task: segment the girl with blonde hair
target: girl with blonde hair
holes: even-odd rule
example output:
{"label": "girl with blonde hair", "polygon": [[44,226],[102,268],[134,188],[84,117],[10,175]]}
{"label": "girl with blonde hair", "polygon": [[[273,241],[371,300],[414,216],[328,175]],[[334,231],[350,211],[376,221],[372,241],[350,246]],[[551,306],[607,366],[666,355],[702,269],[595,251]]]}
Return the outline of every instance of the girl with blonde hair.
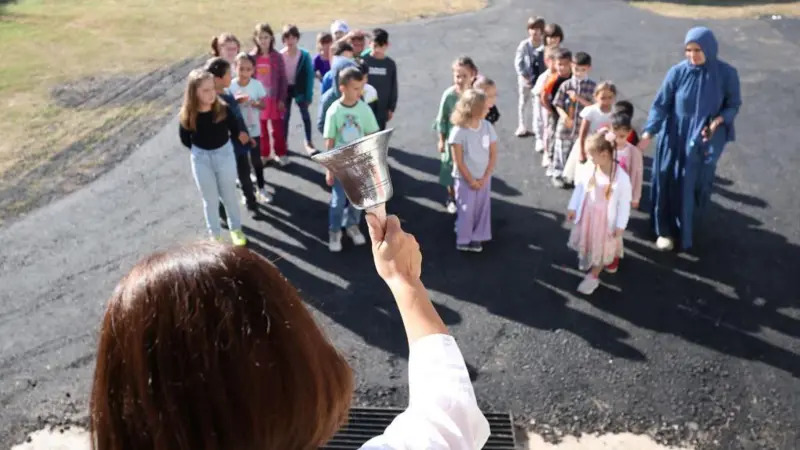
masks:
{"label": "girl with blonde hair", "polygon": [[615,272],[622,252],[622,236],[629,220],[632,192],[630,179],[625,170],[621,170],[616,160],[615,147],[604,130],[590,136],[585,143],[585,148],[594,162],[593,169],[582,172],[576,181],[576,186],[568,206],[567,220],[575,223],[569,238],[568,246],[578,253],[580,271],[589,271],[577,289],[581,294],[591,295],[599,285],[599,274],[604,268],[611,272]]}
{"label": "girl with blonde hair", "polygon": [[455,199],[457,208],[456,231],[456,247],[459,251],[474,252],[482,252],[482,242],[491,240],[491,177],[496,163],[497,151],[496,143],[497,137],[494,128],[485,118],[491,106],[486,94],[482,90],[468,89],[460,97],[451,116],[452,127],[448,141],[452,151],[454,166],[452,173],[454,180]]}
{"label": "girl with blonde hair", "polygon": [[246,238],[241,228],[241,218],[236,190],[237,165],[231,138],[238,138],[244,144],[250,139],[242,130],[239,121],[228,105],[216,94],[214,74],[202,69],[195,69],[190,73],[185,92],[185,97],[180,113],[179,133],[182,144],[191,150],[191,158],[192,172],[203,201],[206,225],[211,238],[221,240],[220,217],[216,209],[219,200],[223,202],[233,243],[238,246],[246,245]]}

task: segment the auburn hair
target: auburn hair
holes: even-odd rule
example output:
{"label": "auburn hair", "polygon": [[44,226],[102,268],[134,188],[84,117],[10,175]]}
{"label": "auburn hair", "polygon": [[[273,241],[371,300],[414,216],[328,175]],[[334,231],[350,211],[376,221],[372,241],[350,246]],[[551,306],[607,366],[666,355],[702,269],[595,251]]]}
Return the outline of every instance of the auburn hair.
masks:
{"label": "auburn hair", "polygon": [[467,56],[461,56],[456,58],[453,63],[453,67],[465,67],[473,73],[473,77],[477,76],[478,72],[478,68],[471,57]]}
{"label": "auburn hair", "polygon": [[[606,130],[603,130],[588,137],[585,143],[586,147],[590,152],[593,150],[597,153],[609,153],[612,163],[611,171],[609,177],[609,182],[605,192],[605,198],[609,200],[613,191],[612,186],[615,175],[616,167],[617,166],[615,145],[605,138]],[[597,164],[595,162],[593,172],[588,184],[588,190],[590,191],[594,188],[596,181]]]}
{"label": "auburn hair", "polygon": [[597,84],[592,95],[596,97],[600,94],[605,91],[609,92],[616,97],[618,92],[615,84],[611,81],[606,80]]}
{"label": "auburn hair", "polygon": [[[202,82],[209,80],[214,84],[214,75],[204,69],[194,69],[189,73],[184,95],[184,100],[179,115],[180,122],[183,127],[192,132],[196,131],[197,125],[197,116],[199,112],[199,102],[197,94],[197,90]],[[228,105],[217,95],[211,108],[214,123],[218,123],[224,121],[227,117],[227,113]]]}
{"label": "auburn hair", "polygon": [[241,44],[234,34],[226,32],[212,38],[210,46],[212,55],[217,57],[221,56],[221,46],[229,42],[234,42],[240,50]]}
{"label": "auburn hair", "polygon": [[321,32],[317,34],[316,41],[317,50],[318,52],[322,50],[324,44],[333,44],[333,37],[331,33],[327,32]]}
{"label": "auburn hair", "polygon": [[[266,55],[274,51],[275,41],[275,35],[270,25],[266,23],[260,23],[255,26],[253,36],[253,41],[255,45],[257,55],[261,54]],[[258,35],[263,32],[271,35],[271,40],[269,50],[261,49],[258,40]]]}
{"label": "auburn hair", "polygon": [[460,96],[451,115],[451,123],[462,128],[469,127],[471,121],[475,118],[483,118],[482,113],[487,101],[486,95],[482,90],[476,89],[467,89]]}
{"label": "auburn hair", "polygon": [[92,444],[94,450],[218,450],[237,449],[258,450],[315,449],[326,443],[346,419],[354,386],[351,368],[320,330],[294,288],[271,263],[245,248],[204,241],[148,256],[138,263],[117,285],[109,301],[101,324],[96,365],[90,403]]}

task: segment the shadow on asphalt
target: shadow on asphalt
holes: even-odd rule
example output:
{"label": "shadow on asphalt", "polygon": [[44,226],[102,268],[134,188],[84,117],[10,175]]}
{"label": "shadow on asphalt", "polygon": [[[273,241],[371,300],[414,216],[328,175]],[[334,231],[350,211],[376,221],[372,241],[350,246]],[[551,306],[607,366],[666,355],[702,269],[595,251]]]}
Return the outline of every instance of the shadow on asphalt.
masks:
{"label": "shadow on asphalt", "polygon": [[[641,328],[680,337],[690,342],[741,358],[760,361],[800,377],[800,355],[753,335],[766,327],[793,337],[800,336],[800,321],[781,313],[782,308],[796,307],[795,268],[800,258],[800,249],[778,234],[765,230],[756,219],[714,203],[699,234],[699,245],[692,255],[659,253],[648,242],[652,239],[647,219],[633,219],[629,228],[635,239],[626,239],[626,257],[618,274],[603,276],[604,285],[590,298],[577,299]],[[388,205],[389,212],[405,219],[404,228],[416,236],[424,253],[423,280],[429,289],[482,307],[489,313],[536,329],[568,331],[608,354],[634,361],[645,361],[647,356],[626,341],[630,333],[602,318],[572,307],[567,303],[576,299],[575,288],[582,275],[576,269],[575,254],[566,248],[567,235],[563,213],[523,206],[508,200],[522,193],[499,179],[493,180],[493,241],[487,244],[483,254],[461,254],[454,249],[453,218],[437,206],[444,198],[443,188],[434,181],[421,180],[409,172],[438,173],[439,160],[394,148],[390,153],[395,196]],[[345,250],[338,255],[327,252],[327,204],[288,189],[279,191],[280,203],[290,205],[290,213],[267,209],[263,218],[291,239],[280,239],[248,228],[252,249],[271,259],[295,285],[310,305],[373,345],[404,359],[408,353],[400,319],[385,284],[376,276],[368,248],[352,248],[345,237]],[[734,191],[730,180],[718,179],[716,193],[734,202],[765,209],[766,202]],[[284,170],[318,185],[324,180],[319,171],[296,163]],[[436,307],[448,325],[461,323],[460,313],[438,302]],[[646,186],[641,210],[648,210]],[[276,260],[277,253],[271,247],[287,256]]]}

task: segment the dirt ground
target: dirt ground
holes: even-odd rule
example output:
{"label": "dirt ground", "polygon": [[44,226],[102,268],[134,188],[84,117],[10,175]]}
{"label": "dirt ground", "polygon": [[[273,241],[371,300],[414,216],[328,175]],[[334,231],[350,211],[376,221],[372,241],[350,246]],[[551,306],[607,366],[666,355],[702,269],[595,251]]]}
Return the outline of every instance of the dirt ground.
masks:
{"label": "dirt ground", "polygon": [[795,17],[800,17],[800,1],[764,1],[742,0],[680,0],[646,1],[633,0],[629,2],[634,6],[668,17],[685,18],[732,19],[741,18],[755,18],[770,15],[775,15]]}

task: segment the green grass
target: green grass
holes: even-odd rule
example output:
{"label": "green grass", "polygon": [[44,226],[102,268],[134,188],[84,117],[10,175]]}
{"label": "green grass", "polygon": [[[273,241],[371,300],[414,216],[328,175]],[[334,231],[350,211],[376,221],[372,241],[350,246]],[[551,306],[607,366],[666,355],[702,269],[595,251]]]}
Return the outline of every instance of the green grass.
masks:
{"label": "green grass", "polygon": [[[330,10],[330,0],[159,0],[21,0],[3,7],[0,18],[0,95],[3,99],[4,120],[0,124],[0,183],[9,183],[40,163],[46,163],[50,155],[80,139],[103,122],[122,112],[125,108],[70,109],[54,106],[49,94],[52,87],[62,82],[80,80],[88,76],[139,75],[182,59],[206,53],[212,36],[223,31],[234,32],[248,48],[253,25],[266,20],[278,31],[284,23],[296,23],[302,30],[324,28],[337,16],[319,13]],[[370,0],[339,0],[336,7],[352,26],[367,28],[371,24],[405,20],[419,16],[472,10],[483,6],[485,0],[393,0],[385,2]]]}

